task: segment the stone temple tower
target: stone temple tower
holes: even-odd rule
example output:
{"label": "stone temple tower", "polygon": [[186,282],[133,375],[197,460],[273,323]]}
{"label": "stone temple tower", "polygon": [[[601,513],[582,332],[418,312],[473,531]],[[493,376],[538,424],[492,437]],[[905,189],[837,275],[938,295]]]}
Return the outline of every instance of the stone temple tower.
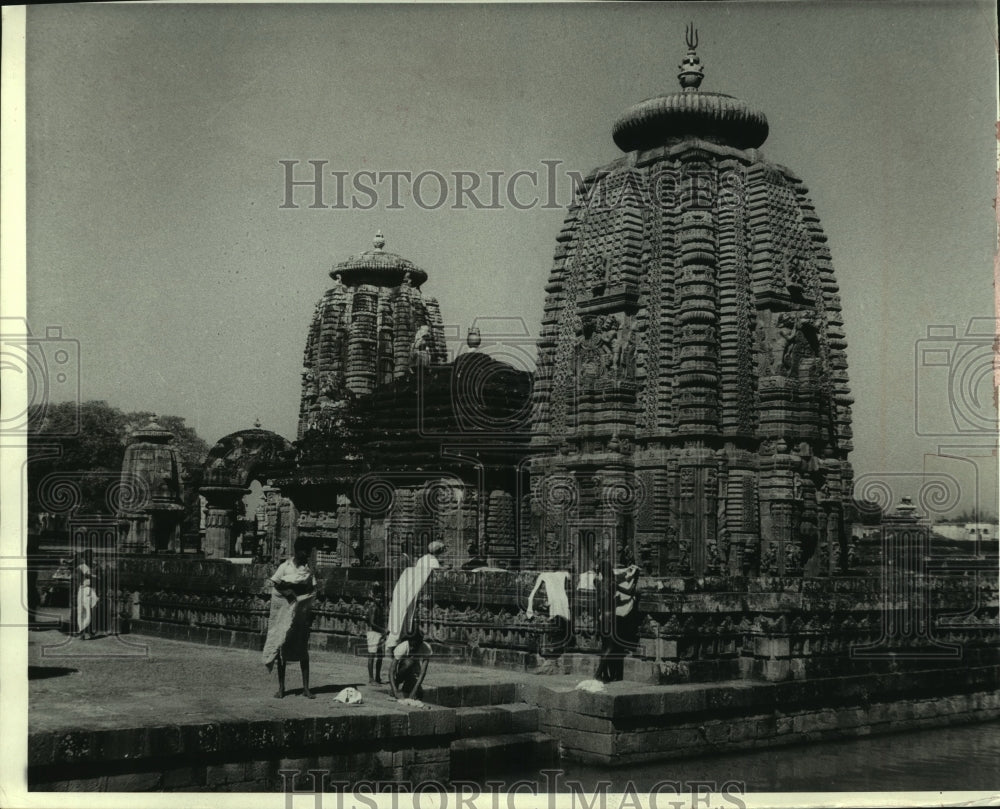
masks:
{"label": "stone temple tower", "polygon": [[534,446],[539,455],[532,464],[531,531],[542,538],[549,555],[585,565],[610,553],[619,562],[637,561],[648,575],[752,574],[825,575],[840,569],[846,560],[844,510],[851,496],[851,408],[840,301],[826,238],[802,180],[758,151],[769,133],[765,115],[740,99],[699,89],[703,79],[696,32],[688,30],[688,53],[680,67],[680,91],[636,103],[614,123],[613,138],[625,155],[589,175],[559,234],[545,302],[534,396]]}
{"label": "stone temple tower", "polygon": [[123,552],[144,553],[152,551],[180,551],[180,527],[184,512],[180,474],[181,467],[173,433],[165,429],[153,418],[146,426],[134,432],[126,448],[122,466],[121,486],[123,494],[120,520],[129,527],[119,549]]}
{"label": "stone temple tower", "polygon": [[335,283],[317,304],[306,342],[298,435],[299,440],[311,429],[327,430],[343,401],[371,393],[408,373],[417,364],[444,363],[446,352],[440,311],[436,299],[422,296],[419,288],[427,279],[427,273],[399,255],[384,250],[385,241],[380,231],[373,240],[373,249],[335,265],[330,274]]}

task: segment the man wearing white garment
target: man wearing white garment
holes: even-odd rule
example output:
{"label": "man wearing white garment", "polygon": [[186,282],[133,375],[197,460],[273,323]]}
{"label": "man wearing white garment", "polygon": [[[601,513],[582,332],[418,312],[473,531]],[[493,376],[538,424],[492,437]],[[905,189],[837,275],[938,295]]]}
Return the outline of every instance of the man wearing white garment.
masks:
{"label": "man wearing white garment", "polygon": [[[434,571],[443,567],[439,558],[446,550],[444,542],[432,541],[428,546],[428,552],[422,556],[411,566],[403,570],[394,588],[390,602],[385,645],[386,652],[393,661],[390,671],[390,686],[396,681],[396,672],[404,665],[403,661],[419,650],[425,659],[428,655],[429,647],[420,637],[420,642],[415,642],[420,630],[415,619],[417,605],[423,589]],[[426,664],[421,674],[426,675]],[[400,655],[395,651],[400,646]]]}

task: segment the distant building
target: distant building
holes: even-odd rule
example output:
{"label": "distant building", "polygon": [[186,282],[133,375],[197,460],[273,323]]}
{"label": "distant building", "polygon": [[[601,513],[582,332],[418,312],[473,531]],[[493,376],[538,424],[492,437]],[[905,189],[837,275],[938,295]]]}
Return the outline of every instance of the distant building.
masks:
{"label": "distant building", "polygon": [[966,523],[938,523],[933,526],[934,533],[951,540],[972,542],[981,541],[991,541],[996,542],[998,538],[998,525],[994,523],[976,522],[968,522]]}

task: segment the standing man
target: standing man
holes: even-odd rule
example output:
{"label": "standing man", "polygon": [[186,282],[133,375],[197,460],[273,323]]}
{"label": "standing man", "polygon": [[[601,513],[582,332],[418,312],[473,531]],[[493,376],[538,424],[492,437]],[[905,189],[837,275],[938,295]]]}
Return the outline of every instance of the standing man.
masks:
{"label": "standing man", "polygon": [[602,638],[602,651],[594,678],[604,683],[623,680],[625,656],[638,645],[640,618],[638,607],[638,582],[639,568],[633,564],[621,571],[621,578],[609,564],[602,573],[598,597],[600,621],[599,628]]}
{"label": "standing man", "polygon": [[385,604],[384,589],[379,582],[374,582],[371,588],[366,613],[367,632],[366,637],[368,656],[368,666],[369,684],[382,684],[381,677],[383,644],[386,636]]}
{"label": "standing man", "polygon": [[312,619],[312,609],[317,593],[316,579],[309,563],[309,549],[303,544],[296,544],[293,558],[283,562],[269,579],[273,589],[267,634],[263,651],[263,661],[269,672],[277,662],[279,688],[274,697],[281,699],[285,694],[285,674],[287,662],[299,661],[302,675],[303,696],[310,699],[315,698],[309,687],[309,666],[308,643]]}
{"label": "standing man", "polygon": [[[431,648],[424,643],[421,633],[418,644],[416,639],[419,631],[416,620],[416,610],[420,596],[431,575],[436,570],[443,568],[439,558],[448,550],[443,542],[435,540],[429,543],[426,554],[420,557],[414,564],[403,571],[394,588],[390,604],[387,628],[388,632],[385,642],[385,651],[393,657],[393,662],[390,672],[390,686],[394,683],[401,657],[396,655],[395,648],[405,642],[406,646],[403,657],[411,656],[412,652],[418,649],[423,653]],[[426,674],[426,666],[423,666],[423,674]]]}

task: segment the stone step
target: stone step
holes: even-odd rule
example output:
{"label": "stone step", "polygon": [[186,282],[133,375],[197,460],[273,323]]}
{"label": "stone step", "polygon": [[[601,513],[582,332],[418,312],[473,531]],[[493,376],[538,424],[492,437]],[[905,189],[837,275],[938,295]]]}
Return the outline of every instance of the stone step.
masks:
{"label": "stone step", "polygon": [[627,658],[624,662],[624,679],[633,682],[658,685],[687,682],[716,682],[741,678],[740,658],[736,656],[715,660],[665,660],[660,662],[635,658]]}
{"label": "stone step", "polygon": [[465,707],[455,709],[455,733],[458,738],[469,738],[530,732],[539,730],[540,711],[537,707],[523,703],[516,703],[491,706]]}
{"label": "stone step", "polygon": [[513,682],[498,682],[494,683],[474,683],[463,685],[426,685],[421,688],[421,699],[425,702],[452,708],[509,704],[518,702],[517,685]]}
{"label": "stone step", "polygon": [[452,782],[467,780],[482,783],[487,779],[524,770],[525,762],[530,762],[532,771],[557,764],[559,759],[558,741],[544,733],[533,731],[529,732],[465,738],[453,741],[450,747],[451,765],[451,778]]}

